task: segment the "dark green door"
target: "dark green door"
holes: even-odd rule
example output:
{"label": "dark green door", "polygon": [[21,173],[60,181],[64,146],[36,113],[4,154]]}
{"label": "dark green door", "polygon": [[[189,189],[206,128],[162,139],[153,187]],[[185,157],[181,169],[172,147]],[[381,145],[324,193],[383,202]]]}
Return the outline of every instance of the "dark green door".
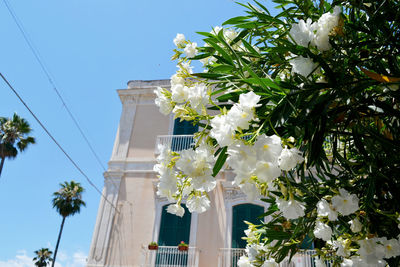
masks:
{"label": "dark green door", "polygon": [[246,248],[246,241],[241,238],[245,236],[244,231],[248,229],[248,225],[243,222],[248,221],[255,224],[259,223],[261,219],[257,218],[257,217],[264,213],[264,207],[252,204],[242,204],[234,206],[233,205],[232,228],[232,248]]}
{"label": "dark green door", "polygon": [[167,210],[168,205],[163,206],[160,227],[159,237],[158,242],[159,246],[172,246],[177,247],[172,249],[165,249],[160,248],[157,252],[155,266],[186,266],[188,258],[187,252],[178,252],[177,245],[183,240],[187,245],[189,242],[190,236],[191,218],[191,214],[188,210],[184,204],[181,205],[185,209],[185,213],[183,217],[176,216],[176,215],[168,213]]}

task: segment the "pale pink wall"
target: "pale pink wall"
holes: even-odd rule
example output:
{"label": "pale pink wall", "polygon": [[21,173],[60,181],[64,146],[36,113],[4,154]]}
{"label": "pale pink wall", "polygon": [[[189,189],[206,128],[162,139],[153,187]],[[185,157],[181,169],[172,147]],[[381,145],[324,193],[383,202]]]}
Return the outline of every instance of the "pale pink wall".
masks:
{"label": "pale pink wall", "polygon": [[167,135],[169,128],[169,117],[164,115],[160,113],[158,107],[154,105],[137,105],[134,122],[128,153],[128,158],[154,158],[154,153],[156,138],[159,135]]}
{"label": "pale pink wall", "polygon": [[116,214],[111,232],[110,246],[107,254],[106,266],[140,266],[142,258],[142,244],[146,245],[152,241],[152,236],[155,217],[155,204],[153,187],[154,175],[151,173],[143,173],[141,174],[131,174],[127,177],[122,179],[119,194],[117,205],[120,212]]}
{"label": "pale pink wall", "polygon": [[226,212],[222,192],[222,188],[219,182],[217,187],[214,191],[210,193],[211,209],[203,213],[198,215],[197,238],[196,247],[200,249],[199,258],[199,267],[217,266],[219,249],[225,247]]}

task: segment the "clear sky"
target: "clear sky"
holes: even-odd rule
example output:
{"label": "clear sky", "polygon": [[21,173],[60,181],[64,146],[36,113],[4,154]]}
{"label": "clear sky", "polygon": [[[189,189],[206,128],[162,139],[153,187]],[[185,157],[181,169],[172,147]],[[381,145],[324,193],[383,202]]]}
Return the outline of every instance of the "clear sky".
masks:
{"label": "clear sky", "polygon": [[[54,78],[58,89],[105,166],[110,157],[120,115],[121,105],[115,89],[124,89],[128,80],[168,79],[176,70],[175,63],[170,60],[174,46],[172,41],[177,32],[184,33],[188,39],[202,43],[195,31],[210,31],[211,27],[219,25],[228,18],[243,14],[244,8],[229,0],[70,0],[66,1],[34,0],[8,0]],[[90,247],[100,196],[85,180],[44,132],[4,82],[0,81],[0,116],[9,117],[15,112],[30,122],[37,144],[31,146],[14,160],[6,160],[0,182],[0,267],[21,267],[30,266],[34,250],[47,246],[53,251],[62,219],[51,206],[52,193],[59,189],[59,183],[72,180],[80,182],[86,190],[83,197],[87,204],[80,214],[67,218],[58,256],[61,266],[79,267],[84,265]],[[103,187],[103,170],[92,154],[55,93],[6,8],[4,1],[0,0],[0,69],[58,141],[99,188]]]}

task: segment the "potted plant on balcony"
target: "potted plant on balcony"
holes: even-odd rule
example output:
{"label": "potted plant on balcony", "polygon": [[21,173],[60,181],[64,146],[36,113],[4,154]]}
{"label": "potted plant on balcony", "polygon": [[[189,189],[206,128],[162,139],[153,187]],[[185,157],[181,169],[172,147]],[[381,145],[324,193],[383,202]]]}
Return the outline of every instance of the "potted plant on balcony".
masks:
{"label": "potted plant on balcony", "polygon": [[158,250],[158,246],[157,242],[153,242],[155,241],[151,242],[150,242],[148,246],[148,249],[151,250]]}
{"label": "potted plant on balcony", "polygon": [[178,244],[178,250],[181,251],[187,251],[189,247],[188,248],[188,244],[187,244],[183,241],[182,240],[180,244]]}

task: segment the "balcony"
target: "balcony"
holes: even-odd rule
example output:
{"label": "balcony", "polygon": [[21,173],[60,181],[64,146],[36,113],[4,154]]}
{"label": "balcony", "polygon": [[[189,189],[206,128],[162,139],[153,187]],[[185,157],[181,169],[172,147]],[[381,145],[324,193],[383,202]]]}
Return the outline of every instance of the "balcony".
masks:
{"label": "balcony", "polygon": [[142,247],[142,263],[141,267],[198,267],[199,251],[196,247],[189,247],[188,251],[179,251],[177,246],[159,246],[157,250],[150,250],[146,247]]}
{"label": "balcony", "polygon": [[[314,250],[302,250],[295,254],[292,258],[291,262],[288,262],[288,259],[283,260],[279,265],[279,267],[315,267],[315,261],[313,256],[317,252]],[[218,256],[218,267],[236,267],[239,260],[241,256],[245,254],[245,249],[237,248],[220,248]],[[326,267],[332,267],[333,265],[332,261],[325,261]]]}
{"label": "balcony", "polygon": [[[146,247],[142,246],[142,263],[141,267],[202,267],[199,263],[199,256],[200,250],[195,247],[189,247],[188,251],[179,251],[176,246],[159,246],[157,250],[150,250]],[[241,256],[245,254],[245,249],[237,248],[220,248],[218,255],[218,262],[214,266],[223,267],[237,267],[237,263]],[[295,254],[292,258],[291,262],[288,262],[288,259],[283,260],[279,265],[279,267],[314,267],[315,265],[314,255],[317,253],[313,250],[302,250]],[[326,267],[332,267],[333,265],[332,261],[325,261]]]}
{"label": "balcony", "polygon": [[159,135],[161,136],[157,136],[155,150],[155,154],[160,154],[160,147],[164,146],[168,147],[173,151],[179,152],[180,151],[193,147],[195,143],[193,135]]}

